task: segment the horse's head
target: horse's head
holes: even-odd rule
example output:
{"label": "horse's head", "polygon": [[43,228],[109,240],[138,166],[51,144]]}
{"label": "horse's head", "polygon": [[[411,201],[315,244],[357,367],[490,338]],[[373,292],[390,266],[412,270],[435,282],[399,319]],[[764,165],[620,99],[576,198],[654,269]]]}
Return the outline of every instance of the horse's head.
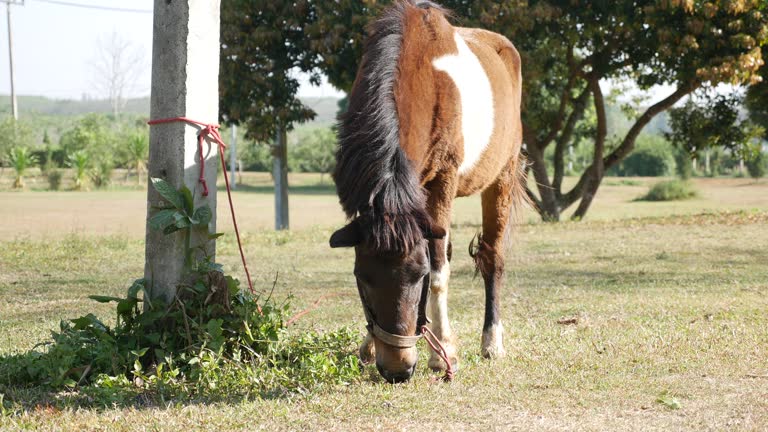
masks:
{"label": "horse's head", "polygon": [[[354,273],[368,325],[369,333],[373,336],[376,365],[381,375],[389,382],[402,382],[410,379],[415,369],[418,356],[415,345],[421,336],[421,326],[427,323],[426,304],[430,281],[430,261],[428,239],[445,237],[445,231],[431,227],[428,223],[422,224],[417,238],[411,241],[409,247],[398,250],[382,250],[372,233],[375,229],[369,218],[362,216],[333,234],[330,240],[331,247],[355,247],[355,262]],[[389,227],[396,233],[397,223]]]}

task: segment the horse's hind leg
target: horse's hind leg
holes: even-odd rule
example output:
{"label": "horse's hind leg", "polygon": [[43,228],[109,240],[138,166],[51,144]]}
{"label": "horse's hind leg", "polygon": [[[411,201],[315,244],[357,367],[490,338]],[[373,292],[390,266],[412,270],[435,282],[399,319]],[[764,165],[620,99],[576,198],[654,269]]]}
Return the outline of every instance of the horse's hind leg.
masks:
{"label": "horse's hind leg", "polygon": [[504,277],[504,245],[505,235],[516,198],[513,194],[517,193],[516,161],[512,161],[509,166],[493,184],[482,193],[482,209],[483,225],[482,234],[478,239],[477,249],[474,254],[476,265],[484,280],[486,295],[485,314],[483,327],[481,353],[485,357],[500,357],[506,354],[503,344],[503,328],[499,311],[500,306],[499,295],[503,285]]}

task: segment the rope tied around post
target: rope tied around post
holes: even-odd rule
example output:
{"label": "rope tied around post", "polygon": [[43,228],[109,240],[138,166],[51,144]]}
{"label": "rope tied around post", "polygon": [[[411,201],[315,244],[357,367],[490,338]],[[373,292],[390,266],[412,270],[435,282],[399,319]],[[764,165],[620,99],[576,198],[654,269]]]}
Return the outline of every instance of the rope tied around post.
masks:
{"label": "rope tied around post", "polygon": [[[202,187],[201,195],[206,198],[209,194],[208,184],[205,179],[205,166],[206,156],[203,150],[206,139],[209,139],[214,142],[219,146],[219,154],[222,168],[226,174],[226,164],[224,155],[224,151],[227,147],[219,131],[221,125],[213,123],[206,123],[181,116],[171,118],[151,120],[147,122],[150,126],[155,125],[181,122],[203,127],[197,134],[198,140],[198,148],[200,168],[200,174],[198,180]],[[240,255],[250,291],[254,295],[256,294],[247,265],[235,213],[228,176],[224,175],[230,212],[237,241]],[[258,314],[262,313],[261,307],[257,304]]]}

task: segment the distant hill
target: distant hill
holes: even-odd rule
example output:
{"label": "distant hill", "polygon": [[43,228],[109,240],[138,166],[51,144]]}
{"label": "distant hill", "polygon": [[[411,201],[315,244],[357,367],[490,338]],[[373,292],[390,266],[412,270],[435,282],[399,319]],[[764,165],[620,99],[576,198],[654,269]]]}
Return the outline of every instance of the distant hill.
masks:
{"label": "distant hill", "polygon": [[[18,105],[21,116],[30,115],[57,116],[77,116],[89,113],[103,113],[108,114],[112,112],[109,100],[90,99],[76,100],[54,99],[41,96],[18,96]],[[303,103],[317,112],[317,117],[313,123],[329,125],[335,122],[339,99],[330,97],[322,98],[302,98]],[[149,97],[128,99],[123,112],[145,116],[149,117],[150,105]],[[6,95],[0,95],[0,116],[10,112],[10,97]]]}

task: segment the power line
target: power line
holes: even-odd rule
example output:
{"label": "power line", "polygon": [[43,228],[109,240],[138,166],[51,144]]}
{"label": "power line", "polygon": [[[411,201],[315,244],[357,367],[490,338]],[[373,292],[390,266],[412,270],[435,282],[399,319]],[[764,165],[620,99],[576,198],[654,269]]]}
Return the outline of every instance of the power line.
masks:
{"label": "power line", "polygon": [[114,12],[118,12],[137,13],[150,14],[154,12],[151,10],[139,9],[121,8],[102,6],[92,5],[56,0],[33,0],[35,1],[45,3],[54,4],[63,6],[76,7],[87,9],[109,11]]}

